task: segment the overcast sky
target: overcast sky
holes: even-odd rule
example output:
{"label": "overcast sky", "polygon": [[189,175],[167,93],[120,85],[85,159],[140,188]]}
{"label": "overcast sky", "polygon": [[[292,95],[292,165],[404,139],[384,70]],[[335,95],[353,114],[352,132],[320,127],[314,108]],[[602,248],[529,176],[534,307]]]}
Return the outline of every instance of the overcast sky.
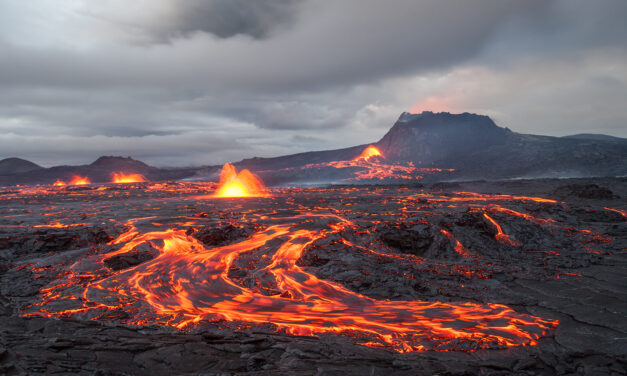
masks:
{"label": "overcast sky", "polygon": [[337,148],[378,141],[403,111],[420,112],[424,110],[489,114],[498,124],[518,132],[560,136],[578,133],[603,133],[627,138],[627,0],[508,1],[504,0],[330,0],[130,0],[0,0],[0,158],[19,156],[43,165],[90,163],[102,154],[131,156],[157,166],[183,166],[221,163],[254,156],[275,156],[304,151]]}

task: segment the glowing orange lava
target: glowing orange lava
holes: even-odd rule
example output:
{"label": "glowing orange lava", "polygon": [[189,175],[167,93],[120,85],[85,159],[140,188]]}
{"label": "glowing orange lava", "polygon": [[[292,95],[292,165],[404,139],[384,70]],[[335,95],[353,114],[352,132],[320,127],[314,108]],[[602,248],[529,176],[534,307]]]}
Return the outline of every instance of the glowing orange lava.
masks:
{"label": "glowing orange lava", "polygon": [[379,150],[379,149],[374,146],[370,145],[363,151],[361,155],[354,159],[355,160],[362,160],[369,161],[370,158],[375,157],[383,157],[382,153]]}
{"label": "glowing orange lava", "polygon": [[56,180],[53,184],[55,186],[65,186],[66,184],[66,183],[60,180]]}
{"label": "glowing orange lava", "polygon": [[[58,317],[86,314],[94,317],[107,311],[122,309],[134,300],[141,300],[147,304],[130,322],[134,324],[164,324],[181,329],[203,322],[242,321],[262,324],[269,323],[291,335],[315,335],[323,333],[337,333],[355,336],[363,346],[389,347],[399,352],[445,349],[465,341],[479,348],[533,345],[556,326],[559,322],[516,312],[503,304],[459,302],[377,300],[355,292],[335,282],[318,278],[297,264],[305,249],[315,241],[340,232],[355,225],[351,220],[331,214],[309,214],[284,218],[289,223],[273,225],[241,242],[221,247],[208,248],[183,230],[171,229],[143,233],[132,227],[109,244],[124,244],[119,250],[94,258],[88,258],[71,266],[82,273],[70,273],[66,281],[42,290],[42,303],[35,305],[25,314]],[[275,282],[277,294],[265,295],[257,288],[248,288],[233,281],[228,272],[237,258],[248,253],[259,259],[266,255],[271,257],[267,264],[256,272],[260,282],[266,278]],[[149,244],[159,252],[154,259],[104,278],[103,259],[130,252],[143,244]],[[73,308],[59,310],[45,304],[58,299],[70,299],[78,303]],[[325,229],[311,230],[301,227],[313,221],[331,221]],[[74,278],[90,279],[78,296],[76,291]],[[269,243],[277,247],[273,253],[266,254]]]}
{"label": "glowing orange lava", "polygon": [[83,177],[74,175],[68,184],[71,185],[84,185],[91,184],[91,182],[89,178],[87,177]]}
{"label": "glowing orange lava", "polygon": [[[390,190],[366,188],[308,189],[285,188],[273,192],[273,197],[250,205],[232,205],[215,199],[203,207],[204,212],[191,215],[188,205],[216,183],[194,182],[145,184],[138,193],[160,193],[141,212],[122,223],[127,230],[102,248],[58,269],[60,273],[53,282],[40,290],[40,300],[21,311],[25,316],[74,317],[84,320],[117,321],[134,325],[166,325],[181,329],[207,325],[241,329],[250,328],[297,335],[342,334],[365,346],[389,348],[399,352],[434,350],[470,350],[535,345],[541,337],[551,334],[558,321],[518,312],[503,304],[476,301],[395,300],[371,297],[313,266],[318,261],[303,261],[326,248],[347,258],[354,257],[410,265],[413,271],[397,275],[413,285],[414,275],[424,272],[457,280],[489,279],[495,273],[507,271],[526,278],[531,271],[507,269],[514,255],[528,258],[527,265],[542,272],[570,252],[603,254],[589,247],[612,241],[591,230],[574,228],[560,220],[559,212],[570,210],[567,206],[549,198],[462,192],[441,194],[405,188]],[[434,239],[435,261],[388,247],[379,238],[379,231],[389,218],[410,225],[427,226]],[[76,211],[96,219],[93,211],[103,209],[85,198],[119,197],[126,203],[131,190],[67,190],[38,187],[18,190],[3,196],[3,200],[42,196],[48,206],[47,195],[84,201],[85,210]],[[215,197],[243,197],[267,195],[260,179],[246,170],[239,173],[228,163],[223,169]],[[231,242],[212,244],[202,242],[195,232],[226,224],[237,226],[240,221],[254,226],[253,230]],[[532,242],[522,245],[528,225],[549,235],[555,232],[572,238],[573,248],[561,250],[559,246],[535,250]],[[49,207],[43,223],[27,226],[39,230],[96,225],[92,223],[73,223],[78,219],[62,205]],[[116,270],[106,262],[113,257],[133,257],[144,252],[153,258]],[[0,218],[15,218],[5,228],[21,228],[23,217],[32,215],[16,207]],[[555,267],[553,277],[577,277],[577,273]],[[492,237],[471,238],[469,224],[481,235],[487,231]],[[117,217],[98,212],[103,221],[119,222]],[[383,165],[380,158],[353,163]],[[182,216],[169,217],[173,207],[183,211]],[[380,207],[380,215],[365,210]],[[605,208],[624,215],[624,209]],[[172,205],[172,197],[184,197]]]}
{"label": "glowing orange lava", "polygon": [[501,243],[506,243],[513,246],[518,246],[522,245],[522,243],[514,239],[513,239],[503,232],[501,226],[491,217],[488,214],[484,213],[483,215],[485,219],[486,219],[494,226],[497,231],[497,233],[495,236],[496,240],[500,242]]}
{"label": "glowing orange lava", "polygon": [[145,182],[147,181],[145,177],[143,175],[139,174],[126,174],[122,172],[114,172],[113,175],[113,183],[132,183]]}
{"label": "glowing orange lava", "polygon": [[226,198],[233,197],[264,197],[268,196],[264,185],[260,178],[246,169],[243,170],[238,173],[233,165],[226,163],[221,171],[219,184],[217,189],[213,196],[216,197]]}

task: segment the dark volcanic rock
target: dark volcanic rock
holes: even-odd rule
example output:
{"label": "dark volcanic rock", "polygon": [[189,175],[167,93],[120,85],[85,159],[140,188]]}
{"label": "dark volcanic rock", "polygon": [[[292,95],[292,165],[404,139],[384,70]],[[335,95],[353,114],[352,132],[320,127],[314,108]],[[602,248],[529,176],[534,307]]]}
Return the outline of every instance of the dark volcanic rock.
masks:
{"label": "dark volcanic rock", "polygon": [[559,187],[553,191],[553,195],[560,198],[574,197],[588,199],[599,199],[612,200],[610,199],[620,198],[607,188],[598,186],[597,184],[572,184]]}
{"label": "dark volcanic rock", "polygon": [[[625,202],[615,199],[601,204],[574,196],[565,203],[538,203],[525,199],[500,198],[483,201],[447,201],[468,196],[451,193],[430,194],[406,188],[367,187],[344,189],[287,190],[265,200],[242,200],[235,209],[229,202],[189,200],[199,192],[187,192],[191,185],[178,192],[135,189],[123,192],[94,190],[60,190],[47,196],[6,194],[0,207],[0,239],[8,249],[0,250],[0,374],[55,375],[220,375],[476,375],[624,375],[627,370],[625,355],[626,342],[627,226],[623,214]],[[296,265],[320,279],[336,283],[350,290],[390,304],[402,304],[406,301],[503,304],[520,313],[560,321],[555,331],[542,335],[534,345],[476,350],[477,342],[460,340],[447,341],[437,348],[453,350],[398,353],[385,348],[362,346],[364,338],[336,334],[288,335],[271,324],[253,324],[209,316],[180,331],[168,325],[133,292],[119,295],[109,293],[122,286],[115,283],[105,289],[113,271],[159,261],[153,258],[162,244],[159,239],[115,256],[122,244],[106,244],[111,237],[97,235],[100,230],[110,235],[129,229],[129,220],[140,219],[131,223],[141,233],[169,230],[184,231],[212,247],[240,242],[264,226],[290,223],[304,235],[291,238],[295,244],[307,244]],[[227,277],[235,283],[283,302],[299,298],[298,291],[281,289],[266,267],[272,264],[275,253],[290,237],[284,235],[237,255],[231,262]],[[564,180],[528,182],[481,182],[493,193],[548,197]],[[172,268],[165,268],[148,279],[169,291],[177,280],[186,284],[188,275],[173,277]],[[625,197],[625,181],[606,179],[581,181],[607,187]],[[500,224],[503,233],[524,244],[515,246],[497,239],[495,226],[482,216],[484,212]],[[92,220],[92,224],[59,228],[32,228],[39,223],[50,223],[50,214],[70,225]],[[198,292],[205,305],[206,268],[198,262]],[[481,317],[462,317],[453,327],[460,330],[483,321]],[[45,316],[64,310],[84,308],[90,312],[57,314],[55,320]],[[307,213],[329,216],[333,217],[289,219]],[[332,230],[339,222],[335,216],[345,217],[350,225]],[[328,233],[308,244],[310,231]],[[331,297],[323,289],[308,301]],[[457,240],[467,250],[459,254],[453,249]],[[56,292],[66,292],[71,299],[55,299]],[[428,311],[425,317],[437,320],[438,311]],[[194,249],[201,257],[214,251]],[[464,184],[449,189],[470,191]],[[533,217],[509,214],[498,207]],[[242,312],[255,312],[249,306],[241,305]],[[99,305],[85,305],[85,301],[100,301]],[[223,301],[227,295],[209,298]]]}
{"label": "dark volcanic rock", "polygon": [[113,256],[104,260],[104,264],[111,269],[116,271],[125,269],[136,266],[152,259],[158,255],[158,250],[155,249],[147,244],[143,244],[126,253]]}
{"label": "dark volcanic rock", "polygon": [[95,244],[105,243],[113,239],[113,237],[109,230],[97,227],[80,226],[69,229],[59,228],[40,228],[33,230],[25,235],[0,237],[0,249],[13,249],[23,253],[61,251],[85,247]]}
{"label": "dark volcanic rock", "polygon": [[249,236],[254,230],[252,227],[240,227],[230,224],[223,227],[202,229],[198,230],[192,229],[188,231],[188,235],[191,235],[206,245],[213,247],[227,245],[242,240]]}
{"label": "dark volcanic rock", "polygon": [[625,222],[625,217],[620,214],[616,212],[604,210],[600,210],[584,208],[578,208],[574,213],[577,218],[581,221],[592,222]]}
{"label": "dark volcanic rock", "polygon": [[423,225],[419,225],[409,228],[397,227],[391,226],[386,229],[382,230],[380,237],[383,242],[388,245],[399,250],[401,252],[420,256],[424,255],[431,245],[434,239],[429,226]]}

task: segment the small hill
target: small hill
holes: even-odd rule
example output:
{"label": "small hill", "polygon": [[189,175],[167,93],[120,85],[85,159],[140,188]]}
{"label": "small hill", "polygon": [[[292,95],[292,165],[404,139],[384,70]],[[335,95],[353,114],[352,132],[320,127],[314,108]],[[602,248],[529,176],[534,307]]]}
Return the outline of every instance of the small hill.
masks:
{"label": "small hill", "polygon": [[0,175],[7,175],[18,174],[41,169],[44,168],[30,161],[19,158],[7,158],[0,161]]}
{"label": "small hill", "polygon": [[88,166],[91,170],[92,169],[115,172],[113,171],[123,171],[129,173],[147,173],[157,169],[130,157],[112,156],[102,156]]}

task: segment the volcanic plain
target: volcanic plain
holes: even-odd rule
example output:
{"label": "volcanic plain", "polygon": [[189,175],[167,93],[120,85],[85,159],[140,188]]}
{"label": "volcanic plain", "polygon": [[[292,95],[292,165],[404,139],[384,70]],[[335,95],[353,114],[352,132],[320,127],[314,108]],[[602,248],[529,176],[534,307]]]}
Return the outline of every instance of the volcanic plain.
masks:
{"label": "volcanic plain", "polygon": [[0,190],[0,374],[166,375],[170,374],[399,375],[435,374],[450,375],[484,374],[488,375],[625,374],[627,346],[627,180],[623,178],[557,179],[399,185],[370,185],[270,189],[264,197],[215,198],[216,183],[179,182],[13,187]]}

